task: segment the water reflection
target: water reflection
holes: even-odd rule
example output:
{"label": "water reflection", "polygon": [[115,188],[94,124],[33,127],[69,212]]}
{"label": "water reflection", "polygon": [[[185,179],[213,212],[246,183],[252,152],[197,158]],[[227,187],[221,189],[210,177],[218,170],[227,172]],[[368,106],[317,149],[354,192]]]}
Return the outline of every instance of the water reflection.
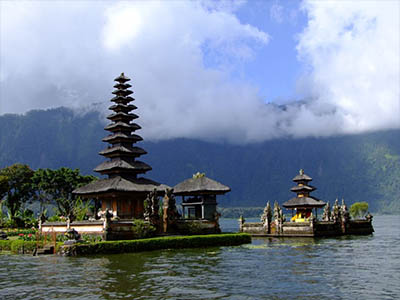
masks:
{"label": "water reflection", "polygon": [[38,257],[10,255],[0,255],[0,299],[289,299],[395,299],[400,293],[398,282],[400,282],[400,227],[400,217],[375,217],[374,222],[376,233],[372,236],[347,237],[324,239],[302,238],[291,239],[265,238],[256,238],[251,245],[200,249],[169,250],[130,254],[72,258],[49,256]]}

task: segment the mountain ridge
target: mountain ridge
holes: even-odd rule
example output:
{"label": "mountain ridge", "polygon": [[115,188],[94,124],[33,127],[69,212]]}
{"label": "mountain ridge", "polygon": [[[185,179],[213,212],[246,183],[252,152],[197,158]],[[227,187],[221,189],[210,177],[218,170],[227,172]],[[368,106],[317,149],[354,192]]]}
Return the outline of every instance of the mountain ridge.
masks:
{"label": "mountain ridge", "polygon": [[[207,176],[231,187],[232,191],[219,200],[221,206],[264,206],[267,201],[282,203],[292,197],[290,190],[293,184],[291,180],[301,168],[315,180],[311,183],[318,188],[313,194],[318,198],[332,203],[336,197],[345,199],[348,204],[358,201],[369,201],[371,211],[400,213],[400,129],[353,135],[297,139],[285,138],[250,144],[236,145],[187,139],[178,139],[159,141],[146,141],[137,143],[149,153],[140,159],[152,166],[153,170],[144,176],[172,186],[191,176],[198,171],[205,172]],[[85,174],[94,174],[93,169],[105,159],[97,154],[108,145],[100,140],[107,134],[99,113],[95,111],[77,114],[70,109],[62,107],[54,109],[30,111],[23,115],[8,114],[0,116],[0,168],[16,163],[25,163],[34,169],[67,167],[80,169]]]}

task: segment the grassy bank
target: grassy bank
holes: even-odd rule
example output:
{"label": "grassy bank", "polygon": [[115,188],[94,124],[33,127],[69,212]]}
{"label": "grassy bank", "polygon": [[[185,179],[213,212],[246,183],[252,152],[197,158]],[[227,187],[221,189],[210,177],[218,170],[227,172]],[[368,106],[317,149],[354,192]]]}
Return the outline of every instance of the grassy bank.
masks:
{"label": "grassy bank", "polygon": [[[87,243],[77,244],[72,246],[74,249],[73,253],[77,255],[108,254],[148,251],[166,249],[200,248],[215,246],[232,246],[251,243],[251,236],[243,233],[202,235],[184,236],[161,237],[145,239],[120,241],[110,241]],[[37,246],[43,247],[43,242],[16,240],[0,240],[0,251],[9,252],[16,254],[32,254]],[[57,241],[56,249],[57,253],[63,243]]]}
{"label": "grassy bank", "polygon": [[[14,240],[0,240],[0,252],[3,251],[10,252],[16,254],[32,254],[37,247],[38,245],[40,249],[42,246],[43,248],[43,241],[38,242],[34,241]],[[56,245],[56,250],[63,244],[59,242]],[[53,243],[48,243],[45,245],[53,245]]]}
{"label": "grassy bank", "polygon": [[235,233],[233,234],[196,235],[194,236],[178,236],[153,238],[137,240],[119,241],[107,241],[94,243],[74,245],[75,249],[77,255],[106,254],[126,253],[146,251],[166,249],[198,248],[217,246],[231,246],[245,244],[251,242],[251,235],[240,233]]}

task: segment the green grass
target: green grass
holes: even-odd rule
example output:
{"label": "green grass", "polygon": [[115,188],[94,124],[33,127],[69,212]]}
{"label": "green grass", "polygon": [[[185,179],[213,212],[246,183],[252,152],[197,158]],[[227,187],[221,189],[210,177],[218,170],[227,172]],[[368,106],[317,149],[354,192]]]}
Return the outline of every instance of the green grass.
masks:
{"label": "green grass", "polygon": [[251,236],[243,233],[236,233],[232,234],[197,235],[189,236],[184,236],[162,237],[136,240],[120,241],[108,241],[93,243],[75,245],[77,255],[106,254],[126,253],[167,249],[199,248],[215,246],[231,246],[251,243]]}

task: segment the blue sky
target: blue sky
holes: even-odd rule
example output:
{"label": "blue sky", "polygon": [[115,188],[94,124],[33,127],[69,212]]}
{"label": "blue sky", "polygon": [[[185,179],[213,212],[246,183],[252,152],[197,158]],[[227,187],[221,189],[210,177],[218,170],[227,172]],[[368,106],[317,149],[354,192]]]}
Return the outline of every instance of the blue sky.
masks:
{"label": "blue sky", "polygon": [[[366,132],[400,127],[400,31],[400,2],[396,0],[300,1],[178,1],[15,1],[1,0],[0,5],[0,113],[24,113],[32,109],[44,109],[62,106],[68,107],[80,113],[95,109],[106,115],[114,78],[122,72],[131,77],[144,138],[154,140],[184,137],[238,143],[248,143],[283,137],[325,136]],[[286,103],[285,110],[276,104]]]}
{"label": "blue sky", "polygon": [[298,40],[297,36],[303,31],[307,23],[306,13],[300,9],[301,1],[251,1],[238,10],[237,15],[242,22],[251,24],[263,31],[268,32],[270,39],[269,44],[258,50],[254,59],[246,63],[243,69],[244,76],[260,88],[260,95],[268,101],[281,100],[291,100],[301,98],[301,93],[296,92],[296,82],[303,70],[301,62],[298,60],[297,55],[296,47]]}

